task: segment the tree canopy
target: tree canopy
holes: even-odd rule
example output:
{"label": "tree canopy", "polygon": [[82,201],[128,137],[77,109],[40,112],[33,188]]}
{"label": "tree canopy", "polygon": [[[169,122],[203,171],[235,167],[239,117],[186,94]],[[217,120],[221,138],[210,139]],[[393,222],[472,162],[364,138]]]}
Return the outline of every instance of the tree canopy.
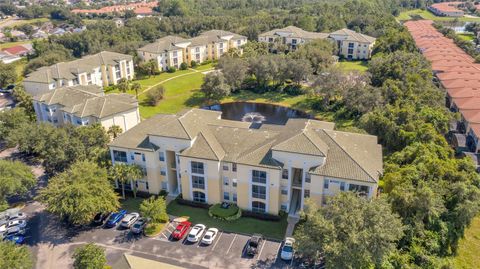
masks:
{"label": "tree canopy", "polygon": [[84,245],[75,249],[73,256],[74,261],[73,268],[78,269],[101,269],[105,268],[106,262],[107,262],[105,254],[105,249],[92,243]]}
{"label": "tree canopy", "polygon": [[21,195],[25,194],[35,185],[36,181],[35,177],[32,172],[30,167],[19,161],[0,160],[0,212],[4,209],[8,208],[6,198],[13,195]]}
{"label": "tree canopy", "polygon": [[26,246],[18,246],[11,242],[6,241],[2,241],[0,244],[0,268],[5,269],[29,269],[33,268],[34,263],[33,262],[32,254]]}

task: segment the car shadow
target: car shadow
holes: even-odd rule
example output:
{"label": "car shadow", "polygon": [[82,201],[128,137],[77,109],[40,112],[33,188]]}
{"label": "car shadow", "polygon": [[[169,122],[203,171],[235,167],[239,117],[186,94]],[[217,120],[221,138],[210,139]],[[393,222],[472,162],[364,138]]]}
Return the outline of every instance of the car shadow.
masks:
{"label": "car shadow", "polygon": [[139,240],[143,238],[144,236],[141,234],[136,234],[132,233],[129,229],[124,229],[123,232],[122,232],[116,236],[115,237],[113,240],[114,243],[131,243]]}

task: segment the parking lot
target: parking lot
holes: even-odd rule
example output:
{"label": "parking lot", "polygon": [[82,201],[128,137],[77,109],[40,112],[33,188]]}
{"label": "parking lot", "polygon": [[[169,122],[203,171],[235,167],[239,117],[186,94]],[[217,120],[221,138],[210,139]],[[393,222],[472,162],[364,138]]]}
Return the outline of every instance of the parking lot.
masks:
{"label": "parking lot", "polygon": [[[227,264],[235,268],[273,268],[271,267],[279,268],[286,267],[290,264],[282,261],[279,257],[281,242],[272,240],[263,240],[259,248],[258,254],[253,257],[246,255],[245,249],[250,236],[248,235],[232,233],[220,231],[211,245],[205,245],[199,242],[195,243],[191,243],[186,240],[186,236],[181,240],[172,239],[171,234],[175,228],[175,223],[169,223],[161,234],[153,239],[162,241],[185,253],[191,253],[191,257],[202,256],[214,262],[208,262],[210,268],[223,268]],[[202,264],[208,260],[198,260],[199,264]]]}

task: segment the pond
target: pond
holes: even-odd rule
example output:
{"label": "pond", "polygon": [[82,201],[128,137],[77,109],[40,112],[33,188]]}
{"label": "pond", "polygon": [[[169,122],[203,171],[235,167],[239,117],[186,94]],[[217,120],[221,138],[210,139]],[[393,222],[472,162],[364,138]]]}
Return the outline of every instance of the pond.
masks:
{"label": "pond", "polygon": [[214,110],[222,112],[222,119],[250,122],[257,124],[265,123],[272,124],[284,125],[289,118],[313,118],[312,116],[302,111],[293,109],[286,107],[277,105],[261,103],[241,102],[232,102],[228,103],[220,104],[204,107],[204,109]]}

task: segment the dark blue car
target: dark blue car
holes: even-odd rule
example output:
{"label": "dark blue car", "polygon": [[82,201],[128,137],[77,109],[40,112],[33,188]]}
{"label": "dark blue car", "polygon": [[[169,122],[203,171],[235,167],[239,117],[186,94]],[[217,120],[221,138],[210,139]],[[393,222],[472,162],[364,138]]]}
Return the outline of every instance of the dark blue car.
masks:
{"label": "dark blue car", "polygon": [[115,227],[119,222],[123,219],[127,212],[126,210],[121,210],[121,211],[114,213],[111,214],[106,223],[105,226],[109,228]]}
{"label": "dark blue car", "polygon": [[3,241],[8,241],[12,242],[16,244],[23,244],[25,240],[25,237],[21,235],[9,235],[3,239],[5,240]]}

